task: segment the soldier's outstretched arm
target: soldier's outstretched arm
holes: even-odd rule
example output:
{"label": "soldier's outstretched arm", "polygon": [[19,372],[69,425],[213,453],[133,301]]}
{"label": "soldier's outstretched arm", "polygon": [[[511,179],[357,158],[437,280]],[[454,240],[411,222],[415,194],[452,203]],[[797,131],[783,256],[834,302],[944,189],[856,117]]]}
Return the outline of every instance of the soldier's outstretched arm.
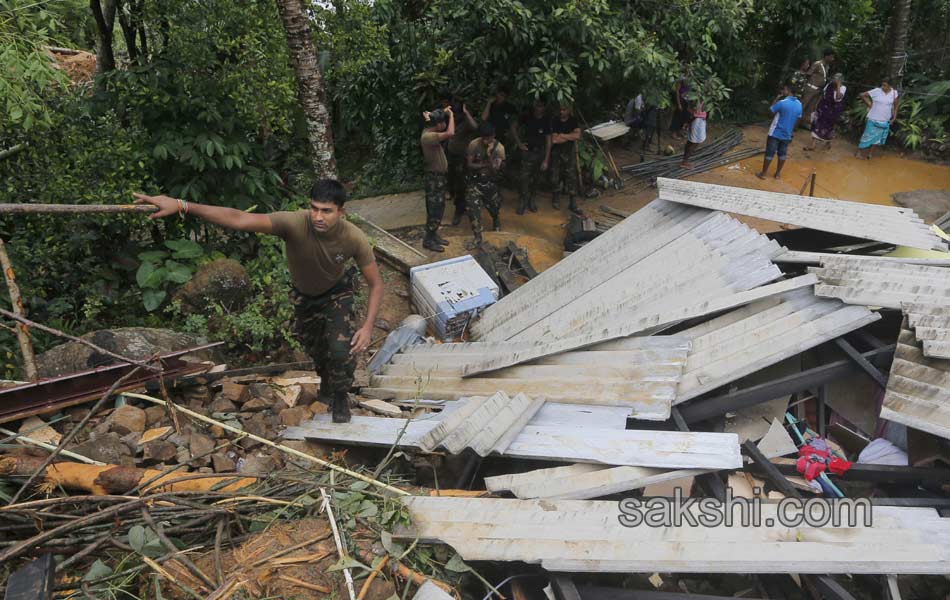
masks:
{"label": "soldier's outstretched arm", "polygon": [[134,192],[135,204],[150,204],[156,206],[159,210],[151,215],[150,219],[162,218],[176,214],[183,216],[194,216],[209,222],[229,229],[268,234],[272,234],[273,230],[270,218],[265,214],[248,213],[232,208],[199,204],[163,195],[151,196]]}

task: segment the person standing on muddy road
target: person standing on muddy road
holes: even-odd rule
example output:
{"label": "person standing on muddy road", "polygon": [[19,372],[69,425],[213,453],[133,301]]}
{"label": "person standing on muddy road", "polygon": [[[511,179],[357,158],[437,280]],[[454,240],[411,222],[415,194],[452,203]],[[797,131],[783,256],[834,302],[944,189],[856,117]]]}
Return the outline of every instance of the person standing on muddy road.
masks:
{"label": "person standing on muddy road", "polygon": [[445,108],[423,113],[423,132],[420,139],[425,169],[424,178],[426,213],[425,237],[423,243],[423,248],[437,252],[443,252],[448,241],[438,235],[444,212],[448,181],[448,161],[442,143],[452,138],[455,133],[455,120],[451,107],[447,106]]}
{"label": "person standing on muddy road", "polygon": [[537,185],[540,179],[541,173],[548,171],[551,149],[551,138],[552,130],[550,118],[545,114],[546,108],[545,103],[539,99],[534,102],[531,114],[524,117],[522,121],[525,131],[525,136],[522,141],[516,128],[512,131],[515,143],[521,152],[521,165],[519,179],[519,205],[516,212],[522,216],[527,208],[532,212],[538,211],[535,199]]}
{"label": "person standing on muddy road", "polygon": [[466,179],[466,196],[467,210],[474,236],[473,247],[481,246],[483,240],[482,236],[481,209],[484,205],[493,219],[493,231],[501,231],[500,214],[501,198],[498,188],[498,182],[505,164],[506,154],[504,145],[496,139],[495,127],[489,122],[483,122],[479,127],[479,136],[470,143],[467,152],[467,161],[468,173]]}
{"label": "person standing on muddy road", "polygon": [[565,104],[559,107],[558,117],[553,120],[551,141],[552,145],[551,162],[552,205],[555,209],[559,208],[559,200],[562,189],[568,193],[569,201],[569,209],[575,213],[579,212],[575,197],[579,193],[580,183],[577,168],[577,154],[576,145],[581,136],[581,132],[577,119],[572,115],[572,105]]}
{"label": "person standing on muddy road", "polygon": [[[370,244],[362,230],[344,219],[346,191],[337,180],[324,179],[316,182],[311,189],[309,209],[262,214],[248,213],[232,208],[199,204],[161,195],[134,194],[136,204],[152,204],[160,209],[149,217],[155,219],[178,214],[182,219],[191,216],[233,230],[275,235],[284,240],[291,281],[290,298],[295,310],[294,334],[312,360],[320,381],[318,400],[331,406],[333,423],[350,422],[349,391],[353,384],[358,353],[364,352],[371,342],[372,330],[384,296],[383,282]],[[365,320],[356,328],[353,281],[358,267],[369,286],[369,294]],[[346,266],[351,257],[357,266]]]}

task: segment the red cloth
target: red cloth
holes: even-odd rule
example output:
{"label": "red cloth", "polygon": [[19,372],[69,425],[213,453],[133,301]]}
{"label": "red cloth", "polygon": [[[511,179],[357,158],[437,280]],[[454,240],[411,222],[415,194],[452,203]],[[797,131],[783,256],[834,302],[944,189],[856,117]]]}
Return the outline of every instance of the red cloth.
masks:
{"label": "red cloth", "polygon": [[806,444],[799,448],[799,457],[796,464],[796,470],[805,477],[808,482],[818,477],[823,471],[828,470],[834,474],[840,475],[847,471],[852,465],[851,461],[846,461],[831,455],[830,451],[817,448],[808,444]]}

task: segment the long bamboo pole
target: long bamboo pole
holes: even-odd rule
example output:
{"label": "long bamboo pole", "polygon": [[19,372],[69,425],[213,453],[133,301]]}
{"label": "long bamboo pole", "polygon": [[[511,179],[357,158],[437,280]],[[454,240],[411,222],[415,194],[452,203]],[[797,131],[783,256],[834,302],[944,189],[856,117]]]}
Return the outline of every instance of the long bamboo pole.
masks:
{"label": "long bamboo pole", "polygon": [[[38,379],[38,370],[36,365],[35,356],[27,325],[22,321],[14,324],[15,331],[22,355],[24,371],[27,380],[35,383]],[[12,305],[13,313],[18,317],[23,318],[25,314],[24,308],[12,265],[6,250],[4,242],[0,238],[0,267],[3,271]]]}
{"label": "long bamboo pole", "polygon": [[12,204],[0,204],[0,215],[7,214],[94,214],[121,213],[151,213],[157,211],[157,207],[150,205],[80,205],[60,204],[14,203]]}

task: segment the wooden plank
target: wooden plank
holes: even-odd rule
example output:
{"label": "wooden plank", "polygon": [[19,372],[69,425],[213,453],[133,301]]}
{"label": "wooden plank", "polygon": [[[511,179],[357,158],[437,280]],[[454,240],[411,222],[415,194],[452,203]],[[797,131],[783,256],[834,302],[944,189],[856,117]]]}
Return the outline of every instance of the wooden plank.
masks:
{"label": "wooden plank", "polygon": [[495,370],[566,351],[584,348],[609,340],[630,336],[649,328],[715,313],[744,305],[779,294],[813,285],[817,279],[812,275],[806,275],[721,298],[705,300],[695,304],[667,308],[661,312],[630,320],[618,320],[614,325],[595,333],[566,339],[555,343],[535,345],[533,349],[513,353],[503,358],[495,357],[476,363],[471,363],[466,372],[466,376]]}
{"label": "wooden plank", "polygon": [[861,238],[924,249],[946,250],[947,246],[912,210],[853,202],[760,191],[688,181],[659,178],[657,182],[661,199],[704,208],[748,216]]}
{"label": "wooden plank", "polygon": [[[772,572],[823,573],[950,573],[950,522],[932,509],[897,507],[875,507],[872,526],[785,527],[778,518],[776,504],[761,504],[762,518],[774,524],[755,527],[699,526],[683,525],[671,527],[624,527],[617,524],[618,510],[616,502],[409,497],[403,500],[411,514],[413,529],[397,529],[393,539],[443,541],[453,547],[466,560],[517,561],[538,564],[547,570],[574,572],[614,572],[641,573],[664,572],[767,573]],[[631,552],[631,548],[649,548],[649,552]],[[686,509],[698,516],[697,506]]]}
{"label": "wooden plank", "polygon": [[[741,467],[736,434],[669,432],[603,429],[538,427],[529,425],[511,443],[504,455],[516,458],[609,464],[613,465],[684,469],[693,468],[728,469]],[[410,421],[402,438],[397,437],[405,424],[405,420],[368,417],[355,417],[348,424],[333,424],[327,416],[321,415],[298,428],[289,428],[283,435],[288,439],[308,439],[365,445],[391,446],[396,443],[402,447],[419,447],[423,438],[438,422]]]}
{"label": "wooden plank", "polygon": [[370,221],[363,219],[356,219],[352,223],[360,228],[369,238],[375,242],[373,246],[374,252],[379,259],[394,267],[407,275],[412,267],[419,266],[431,262],[428,257]]}
{"label": "wooden plank", "polygon": [[[569,469],[565,467],[540,470],[519,476],[502,476],[507,479],[493,481],[490,486],[488,480],[493,478],[486,478],[486,487],[491,491],[508,490],[518,498],[585,499],[600,497],[639,489],[654,484],[689,477],[697,476],[711,471],[700,469],[687,469],[671,470],[637,467],[615,467],[591,469],[589,465],[583,465],[589,469],[583,470],[573,468],[569,471],[559,473],[556,469]],[[571,467],[579,467],[582,463]]]}

